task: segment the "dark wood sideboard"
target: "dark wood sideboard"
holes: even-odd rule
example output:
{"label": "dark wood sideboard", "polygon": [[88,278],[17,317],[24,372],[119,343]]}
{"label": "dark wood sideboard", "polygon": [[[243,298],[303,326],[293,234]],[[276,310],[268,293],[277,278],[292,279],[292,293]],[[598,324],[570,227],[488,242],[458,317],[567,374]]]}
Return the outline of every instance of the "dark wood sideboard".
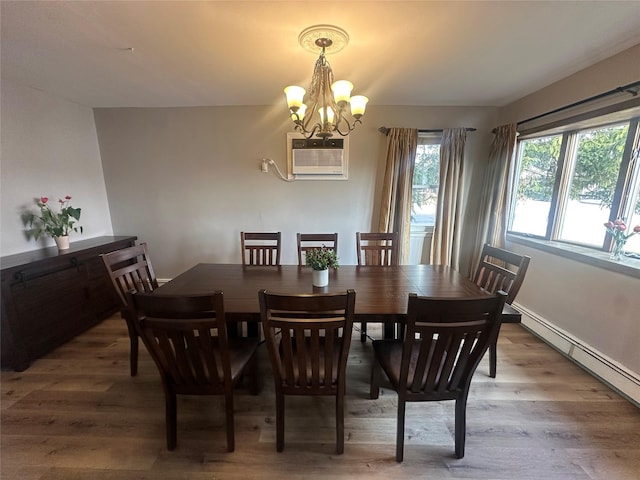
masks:
{"label": "dark wood sideboard", "polygon": [[98,255],[134,245],[137,237],[133,236],[107,236],[72,242],[68,250],[60,251],[55,247],[31,251],[0,258],[1,288],[1,367],[10,367],[17,371],[26,370],[31,361],[40,357],[93,326],[118,310],[118,302],[100,256]]}

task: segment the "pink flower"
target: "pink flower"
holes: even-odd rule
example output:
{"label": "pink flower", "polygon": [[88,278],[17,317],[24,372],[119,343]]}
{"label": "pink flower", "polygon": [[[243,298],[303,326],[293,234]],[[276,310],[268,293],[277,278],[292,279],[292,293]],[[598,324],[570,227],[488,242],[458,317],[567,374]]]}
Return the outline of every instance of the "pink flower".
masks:
{"label": "pink flower", "polygon": [[48,197],[41,197],[40,200],[43,204],[46,204],[48,201],[49,200]]}
{"label": "pink flower", "polygon": [[65,195],[65,200],[69,201],[72,197],[68,195],[66,197]]}
{"label": "pink flower", "polygon": [[608,233],[612,236],[614,241],[616,245],[620,244],[624,245],[629,238],[634,235],[640,232],[640,225],[636,225],[630,233],[626,234],[625,233],[627,230],[627,226],[625,222],[621,219],[617,219],[611,223],[611,221],[604,223],[605,229],[606,227]]}
{"label": "pink flower", "polygon": [[66,203],[65,202],[64,200],[60,199],[59,198],[59,203],[62,204]]}

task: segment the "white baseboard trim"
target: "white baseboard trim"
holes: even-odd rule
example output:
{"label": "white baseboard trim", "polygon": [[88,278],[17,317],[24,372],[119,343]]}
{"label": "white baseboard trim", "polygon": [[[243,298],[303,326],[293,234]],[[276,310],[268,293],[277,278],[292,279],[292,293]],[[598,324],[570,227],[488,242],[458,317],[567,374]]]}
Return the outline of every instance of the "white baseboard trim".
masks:
{"label": "white baseboard trim", "polygon": [[615,390],[634,404],[640,407],[640,375],[630,370],[614,360],[533,312],[515,302],[514,307],[522,313],[522,325],[555,349]]}
{"label": "white baseboard trim", "polygon": [[166,283],[167,283],[172,279],[170,278],[157,278],[157,283],[158,281],[159,286],[161,286]]}

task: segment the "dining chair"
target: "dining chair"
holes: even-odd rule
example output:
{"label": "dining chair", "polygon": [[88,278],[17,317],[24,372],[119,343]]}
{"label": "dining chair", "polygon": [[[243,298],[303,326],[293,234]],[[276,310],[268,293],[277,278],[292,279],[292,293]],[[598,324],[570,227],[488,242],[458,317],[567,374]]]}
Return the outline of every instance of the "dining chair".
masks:
{"label": "dining chair", "polygon": [[318,234],[311,234],[297,233],[298,266],[303,266],[306,264],[305,259],[306,252],[309,250],[324,247],[334,250],[337,254],[338,248],[338,233]]}
{"label": "dining chair", "polygon": [[163,295],[159,293],[127,293],[133,314],[145,346],[156,365],[161,377],[165,398],[166,437],[168,450],[174,450],[177,445],[177,395],[224,395],[226,421],[227,451],[232,452],[235,448],[233,399],[235,386],[245,370],[250,378],[250,393],[258,394],[258,369],[256,352],[259,342],[258,338],[228,338],[222,291],[212,293],[193,295]]}
{"label": "dining chair", "polygon": [[[397,232],[389,233],[368,233],[356,232],[356,248],[358,265],[387,266],[398,265],[398,236]],[[361,343],[366,342],[367,334],[367,323],[361,322]]]}
{"label": "dining chair", "polygon": [[[515,299],[524,280],[530,260],[529,256],[519,254],[487,244],[484,244],[480,260],[472,279],[475,283],[487,292],[494,293],[501,290],[507,293],[506,303],[511,304]],[[491,378],[496,378],[497,360],[497,335],[496,339],[489,349],[489,374]]]}
{"label": "dining chair", "polygon": [[471,298],[441,298],[419,297],[415,294],[409,294],[406,325],[404,339],[373,340],[374,359],[371,376],[370,397],[376,400],[379,395],[381,371],[385,372],[392,387],[398,394],[396,460],[402,463],[404,451],[404,435],[406,402],[455,400],[455,454],[458,459],[464,457],[466,422],[466,405],[472,377],[485,352],[498,334],[501,313],[507,296],[503,291],[495,295]]}
{"label": "dining chair", "polygon": [[336,397],[336,422],[337,454],[344,453],[344,404],[346,367],[352,332],[355,303],[355,290],[349,290],[343,293],[286,295],[260,290],[259,297],[262,325],[274,376],[276,397],[276,446],[278,453],[284,449],[284,395],[330,395]]}
{"label": "dining chair", "polygon": [[127,292],[132,290],[142,292],[150,292],[159,287],[153,268],[146,243],[141,243],[134,246],[125,248],[101,255],[104,264],[119,302],[121,315],[126,322],[130,341],[130,372],[131,376],[137,375],[138,357],[139,344],[138,339],[139,335],[134,322],[128,309]]}
{"label": "dining chair", "polygon": [[276,266],[280,265],[281,243],[281,232],[240,232],[241,241],[242,265]]}

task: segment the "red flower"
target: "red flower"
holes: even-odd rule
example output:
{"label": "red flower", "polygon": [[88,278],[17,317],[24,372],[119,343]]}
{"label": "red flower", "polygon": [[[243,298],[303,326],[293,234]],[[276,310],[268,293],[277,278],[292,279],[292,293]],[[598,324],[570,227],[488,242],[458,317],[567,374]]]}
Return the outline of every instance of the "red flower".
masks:
{"label": "red flower", "polygon": [[40,200],[43,204],[46,204],[48,201],[49,200],[48,197],[41,197]]}
{"label": "red flower", "polygon": [[69,201],[72,197],[68,195],[66,197],[65,195],[65,200]]}

